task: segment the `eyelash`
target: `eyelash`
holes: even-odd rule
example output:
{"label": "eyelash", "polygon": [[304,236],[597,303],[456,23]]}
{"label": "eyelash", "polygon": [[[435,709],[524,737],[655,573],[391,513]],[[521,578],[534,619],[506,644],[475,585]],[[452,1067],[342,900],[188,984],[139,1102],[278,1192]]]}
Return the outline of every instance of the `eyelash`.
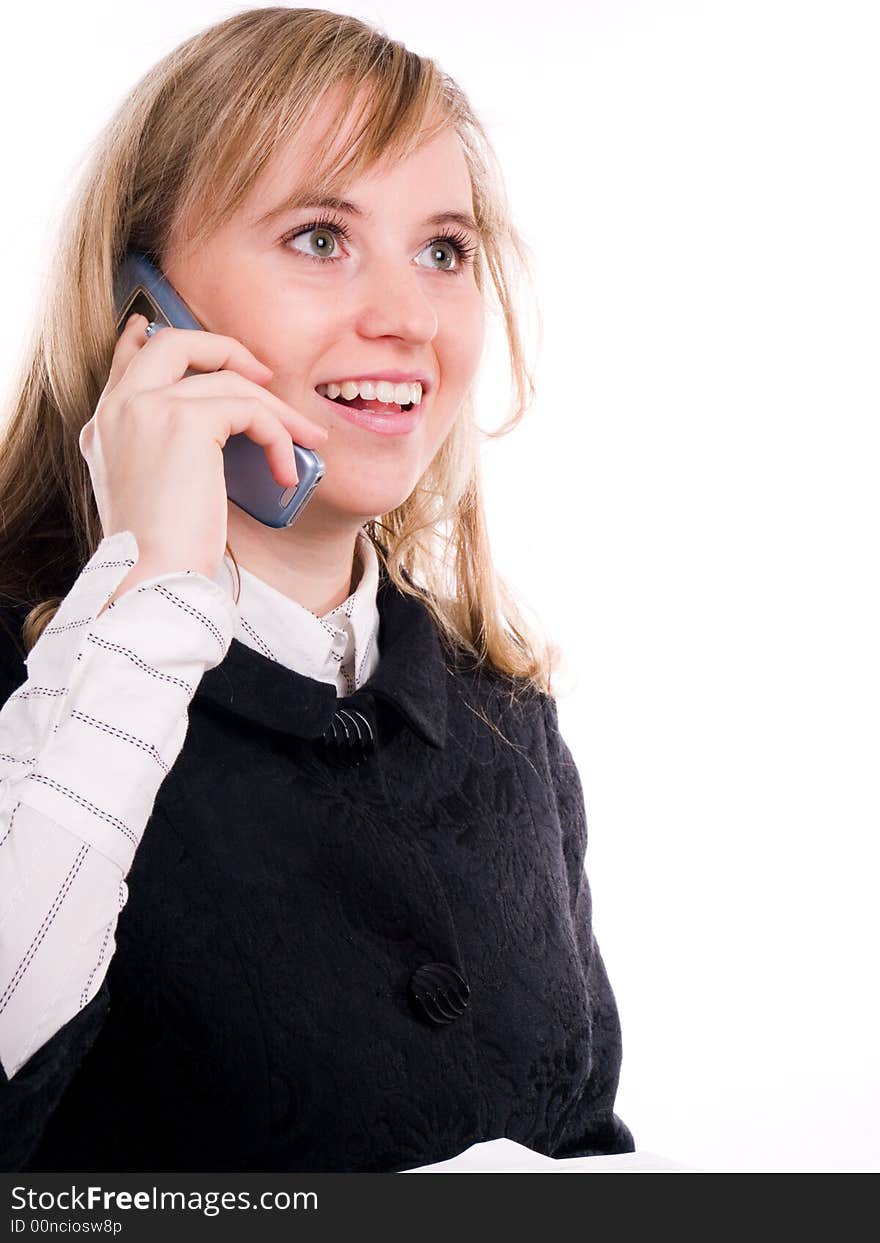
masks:
{"label": "eyelash", "polygon": [[[468,235],[462,232],[455,232],[432,239],[425,246],[433,246],[441,242],[450,244],[458,257],[458,266],[451,269],[435,269],[455,276],[473,262],[477,247],[469,242]],[[351,234],[343,222],[333,216],[326,216],[299,227],[281,238],[283,245],[306,233],[319,229],[325,229],[346,242],[351,241]],[[297,250],[296,253],[309,260],[326,265],[338,261],[341,256],[322,257],[317,255],[310,255]]]}

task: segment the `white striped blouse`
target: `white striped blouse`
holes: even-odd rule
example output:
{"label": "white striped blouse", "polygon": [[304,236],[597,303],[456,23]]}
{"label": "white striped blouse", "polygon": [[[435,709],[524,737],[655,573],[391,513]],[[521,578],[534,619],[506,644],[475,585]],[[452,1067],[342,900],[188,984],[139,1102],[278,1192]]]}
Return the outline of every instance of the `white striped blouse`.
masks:
{"label": "white striped blouse", "polygon": [[0,709],[0,1059],[8,1079],[99,991],[114,952],[116,923],[129,894],[125,881],[163,781],[183,747],[188,725],[188,707],[205,672],[222,662],[233,637],[292,670],[335,685],[341,696],[365,683],[378,664],[378,554],[362,529],[354,547],[360,575],[356,588],[344,602],[321,618],[240,566],[241,592],[237,605],[231,560],[226,556],[213,580],[195,571],[179,571],[146,580],[100,611],[138,559],[138,544],[132,532],[120,532],[103,540],[27,657],[27,678]]}

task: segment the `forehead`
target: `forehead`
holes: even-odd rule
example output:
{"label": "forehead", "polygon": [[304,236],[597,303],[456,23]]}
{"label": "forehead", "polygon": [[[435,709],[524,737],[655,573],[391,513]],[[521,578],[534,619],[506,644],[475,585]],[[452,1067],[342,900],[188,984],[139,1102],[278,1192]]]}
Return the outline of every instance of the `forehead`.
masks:
{"label": "forehead", "polygon": [[[444,196],[444,207],[470,208],[472,199],[471,180],[460,137],[450,124],[432,135],[424,128],[413,151],[403,158],[393,151],[386,156],[381,155],[364,171],[353,178],[334,179],[332,189],[369,208],[370,200],[382,200],[384,205],[402,195],[404,202],[418,209],[419,203]],[[318,184],[314,173],[320,169],[335,169],[357,143],[362,120],[359,110],[363,97],[341,118],[339,133],[332,139],[328,134],[338,118],[338,92],[334,91],[313,108],[295,139],[280,143],[253,188],[248,206],[253,218],[270,211],[292,196],[301,197],[303,191],[327,192],[327,186]]]}

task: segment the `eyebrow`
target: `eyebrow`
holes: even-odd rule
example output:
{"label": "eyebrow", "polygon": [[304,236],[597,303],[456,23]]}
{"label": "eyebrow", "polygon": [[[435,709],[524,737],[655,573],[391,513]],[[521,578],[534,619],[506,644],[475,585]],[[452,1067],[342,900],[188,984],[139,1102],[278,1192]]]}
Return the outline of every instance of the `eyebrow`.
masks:
{"label": "eyebrow", "polygon": [[[332,196],[316,196],[311,190],[292,194],[282,203],[255,221],[256,226],[262,225],[280,216],[302,208],[321,208],[339,211],[363,219],[369,217],[370,213],[349,200]],[[460,225],[470,230],[478,237],[480,232],[475,219],[471,213],[450,209],[433,214],[423,221],[424,226],[439,226],[452,223]]]}

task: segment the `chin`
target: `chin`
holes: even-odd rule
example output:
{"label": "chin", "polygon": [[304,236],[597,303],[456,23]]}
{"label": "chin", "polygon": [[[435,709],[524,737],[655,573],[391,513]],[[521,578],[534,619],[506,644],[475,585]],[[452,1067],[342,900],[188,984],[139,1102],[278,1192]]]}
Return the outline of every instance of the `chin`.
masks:
{"label": "chin", "polygon": [[411,478],[408,473],[406,480],[371,481],[362,476],[353,480],[349,487],[340,487],[337,479],[331,488],[329,477],[325,476],[314,495],[312,503],[318,503],[349,514],[354,518],[364,521],[375,516],[387,513],[404,503],[411,494],[418,481]]}

